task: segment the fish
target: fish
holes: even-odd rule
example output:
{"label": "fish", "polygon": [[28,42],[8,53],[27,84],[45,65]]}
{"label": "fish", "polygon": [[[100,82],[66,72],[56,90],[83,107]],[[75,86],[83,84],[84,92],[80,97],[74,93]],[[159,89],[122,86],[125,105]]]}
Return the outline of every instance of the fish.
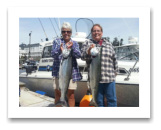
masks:
{"label": "fish", "polygon": [[96,100],[97,100],[97,96],[99,84],[101,77],[100,79],[101,75],[101,59],[102,51],[102,47],[95,47],[91,49],[91,56],[92,60],[89,67],[89,87],[91,91],[92,95],[92,99],[89,104],[89,106],[93,106],[98,107]]}
{"label": "fish", "polygon": [[69,105],[67,101],[66,100],[66,93],[68,89],[69,84],[72,76],[72,49],[69,49],[65,48],[64,50],[63,48],[62,54],[62,58],[60,63],[59,74],[59,88],[61,92],[61,96],[59,101],[57,101],[57,103],[53,106],[61,105],[63,107],[69,107]]}

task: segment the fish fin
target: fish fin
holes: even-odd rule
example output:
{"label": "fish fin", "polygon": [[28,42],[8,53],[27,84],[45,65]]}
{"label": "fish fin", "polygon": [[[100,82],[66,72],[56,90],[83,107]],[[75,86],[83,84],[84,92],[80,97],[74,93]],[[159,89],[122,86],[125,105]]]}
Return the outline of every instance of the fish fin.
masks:
{"label": "fish fin", "polygon": [[59,105],[61,105],[63,107],[69,107],[68,103],[64,100],[61,101],[60,99],[53,107],[55,107]]}
{"label": "fish fin", "polygon": [[97,103],[92,100],[94,99],[92,99],[89,104],[89,106],[91,106],[98,107]]}

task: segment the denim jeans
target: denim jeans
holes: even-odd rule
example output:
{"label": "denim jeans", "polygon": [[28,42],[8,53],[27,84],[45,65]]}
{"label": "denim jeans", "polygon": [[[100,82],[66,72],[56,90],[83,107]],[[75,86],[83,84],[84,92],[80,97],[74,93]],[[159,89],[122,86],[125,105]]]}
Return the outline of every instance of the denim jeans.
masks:
{"label": "denim jeans", "polygon": [[117,107],[117,100],[115,86],[115,80],[114,82],[108,83],[99,83],[98,92],[97,99],[97,103],[99,107],[104,107],[104,94],[107,100],[107,103],[108,107]]}

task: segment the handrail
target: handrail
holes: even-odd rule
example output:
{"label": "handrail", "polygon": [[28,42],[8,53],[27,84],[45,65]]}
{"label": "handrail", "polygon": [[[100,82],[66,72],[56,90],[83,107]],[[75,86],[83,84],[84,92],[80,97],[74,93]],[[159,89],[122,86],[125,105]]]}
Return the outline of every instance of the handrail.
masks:
{"label": "handrail", "polygon": [[138,59],[137,59],[132,69],[128,75],[127,78],[123,79],[126,81],[129,81],[130,78],[129,77],[131,73],[134,69],[134,68],[136,65],[138,61]]}

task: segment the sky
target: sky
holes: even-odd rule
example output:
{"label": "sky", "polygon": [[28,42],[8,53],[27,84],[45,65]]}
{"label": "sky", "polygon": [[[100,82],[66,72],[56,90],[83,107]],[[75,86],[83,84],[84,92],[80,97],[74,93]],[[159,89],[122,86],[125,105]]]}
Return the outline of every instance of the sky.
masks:
{"label": "sky", "polygon": [[[19,44],[26,43],[24,44],[29,44],[29,34],[32,30],[31,37],[31,44],[38,43],[39,43],[43,40],[44,42],[47,37],[50,41],[51,40],[58,35],[59,37],[60,35],[59,27],[59,20],[60,22],[60,28],[63,22],[68,22],[71,24],[72,28],[72,37],[74,37],[76,32],[76,27],[75,23],[77,22],[77,32],[84,32],[89,33],[91,22],[88,21],[90,20],[86,20],[86,24],[81,18],[81,20],[77,20],[80,18],[19,18]],[[114,41],[113,40],[116,36],[119,40],[122,39],[123,39],[123,44],[128,44],[128,38],[129,36],[136,37],[138,38],[138,42],[139,42],[139,18],[87,18],[91,20],[92,20],[94,24],[100,24],[103,28],[103,37],[110,37],[110,41]]]}
{"label": "sky", "polygon": [[[150,97],[150,80],[150,56],[151,37],[150,28],[150,22],[151,6],[87,6],[8,6],[8,118],[29,118],[27,117],[35,118],[33,117],[40,118],[44,117],[51,118],[71,117],[78,118],[86,117],[97,118],[150,118]],[[55,23],[53,18],[60,18],[60,24],[64,21],[70,22],[73,28],[73,32],[75,29],[75,21],[79,18],[88,18],[92,19],[94,23],[99,23],[103,26],[104,32],[104,36],[108,36],[112,39],[118,35],[124,39],[124,43],[132,33],[134,36],[139,38],[139,103],[139,107],[118,107],[114,108],[110,107],[98,108],[85,107],[59,108],[61,107],[56,108],[50,107],[51,108],[43,107],[19,107],[19,72],[18,68],[19,58],[19,48],[18,44],[20,44],[23,42],[27,44],[29,43],[29,34],[32,30],[31,39],[31,43],[36,43],[41,42],[41,39],[45,40],[46,37],[38,19],[39,17],[44,27],[46,33],[50,41],[55,34],[55,33],[53,28],[48,18],[52,18],[53,25],[57,29],[56,23]],[[122,18],[126,20],[127,26],[125,23]],[[128,30],[127,24],[129,27]]]}

